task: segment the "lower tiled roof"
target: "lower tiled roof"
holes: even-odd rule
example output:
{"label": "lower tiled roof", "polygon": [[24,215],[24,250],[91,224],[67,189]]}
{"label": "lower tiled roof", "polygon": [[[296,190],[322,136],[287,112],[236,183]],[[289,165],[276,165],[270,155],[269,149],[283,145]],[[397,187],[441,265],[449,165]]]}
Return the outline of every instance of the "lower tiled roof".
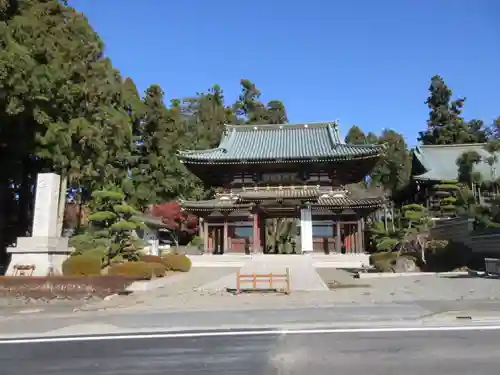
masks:
{"label": "lower tiled roof", "polygon": [[248,209],[252,208],[255,204],[247,202],[243,204],[237,200],[229,199],[215,199],[211,200],[189,201],[180,201],[179,203],[181,207],[190,211],[210,211],[214,210],[221,211],[231,211],[237,209]]}
{"label": "lower tiled roof", "polygon": [[[195,212],[198,211],[222,211],[245,210],[253,208],[255,204],[241,197],[238,199],[217,199],[201,201],[181,201],[180,204],[184,209]],[[312,203],[312,207],[335,208],[374,208],[381,207],[384,203],[384,199],[380,197],[353,199],[346,197],[341,198],[329,197],[318,197],[316,194],[317,203]],[[255,201],[264,200],[261,196],[260,198],[254,198]],[[297,197],[282,197],[285,199],[293,199]],[[298,197],[300,199],[305,199],[310,197]],[[270,199],[277,199],[276,198],[267,198]]]}
{"label": "lower tiled roof", "polygon": [[372,208],[381,207],[384,203],[384,199],[380,197],[366,198],[354,199],[346,197],[344,198],[338,198],[328,197],[326,198],[320,198],[316,204],[313,204],[313,206],[329,207],[336,208]]}

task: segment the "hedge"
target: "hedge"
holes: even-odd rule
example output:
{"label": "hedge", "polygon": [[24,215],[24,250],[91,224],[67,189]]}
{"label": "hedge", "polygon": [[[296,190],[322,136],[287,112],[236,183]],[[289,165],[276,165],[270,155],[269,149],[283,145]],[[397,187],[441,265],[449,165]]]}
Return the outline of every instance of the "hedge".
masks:
{"label": "hedge", "polygon": [[155,276],[155,270],[159,267],[155,266],[151,266],[152,263],[148,263],[141,261],[133,261],[112,265],[108,271],[108,275],[112,276],[117,275],[133,277],[139,280],[144,280],[151,279],[154,274]]}
{"label": "hedge", "polygon": [[94,276],[102,274],[101,273],[102,262],[99,256],[85,255],[76,255],[70,257],[63,262],[62,267],[62,272],[64,276]]}
{"label": "hedge", "polygon": [[190,259],[186,255],[182,254],[169,253],[163,256],[163,262],[169,270],[183,272],[188,272],[191,268],[192,264]]}

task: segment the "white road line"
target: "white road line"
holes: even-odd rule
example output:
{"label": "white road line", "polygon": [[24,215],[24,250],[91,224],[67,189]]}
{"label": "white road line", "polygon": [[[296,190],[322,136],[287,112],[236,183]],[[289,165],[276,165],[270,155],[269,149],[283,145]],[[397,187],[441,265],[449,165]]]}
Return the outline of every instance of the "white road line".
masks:
{"label": "white road line", "polygon": [[495,331],[500,330],[500,325],[478,325],[474,326],[439,326],[417,327],[358,328],[320,329],[291,329],[261,330],[223,331],[219,332],[215,331],[199,332],[172,332],[156,333],[134,334],[121,334],[78,336],[40,337],[9,339],[0,339],[0,344],[50,343],[113,340],[148,339],[192,338],[242,336],[263,336],[286,335],[309,334],[329,334],[352,333],[407,333],[411,332],[474,331]]}

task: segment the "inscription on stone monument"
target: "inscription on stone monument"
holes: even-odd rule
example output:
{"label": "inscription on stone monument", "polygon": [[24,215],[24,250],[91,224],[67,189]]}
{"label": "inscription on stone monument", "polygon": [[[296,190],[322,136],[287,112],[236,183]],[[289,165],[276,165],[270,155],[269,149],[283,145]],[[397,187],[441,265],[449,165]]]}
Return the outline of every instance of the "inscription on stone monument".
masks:
{"label": "inscription on stone monument", "polygon": [[45,173],[37,175],[37,180],[35,202],[32,231],[32,237],[57,237],[61,234],[57,232],[57,225],[60,183],[60,176],[52,173]]}

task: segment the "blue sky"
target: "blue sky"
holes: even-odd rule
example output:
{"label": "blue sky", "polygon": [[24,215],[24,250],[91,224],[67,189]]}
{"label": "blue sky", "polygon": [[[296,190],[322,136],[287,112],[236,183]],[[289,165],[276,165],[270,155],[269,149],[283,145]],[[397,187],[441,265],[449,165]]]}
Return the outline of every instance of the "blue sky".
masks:
{"label": "blue sky", "polygon": [[246,78],[252,80],[262,92],[262,100],[280,99],[286,104],[290,122],[306,122],[339,120],[344,133],[354,123],[364,130],[378,133],[385,128],[393,129],[404,134],[410,144],[415,144],[418,131],[423,129],[429,112],[424,103],[430,78],[434,74],[441,74],[456,96],[467,96],[464,114],[465,119],[477,118],[489,123],[500,114],[500,2],[493,0],[371,0],[310,0],[306,1],[268,0],[243,1],[213,0],[170,1],[166,0],[73,0],[69,3],[85,13],[106,44],[106,52],[123,75],[132,77],[141,91],[151,84],[160,84],[169,98],[182,98],[207,89],[214,84],[221,85],[229,102],[239,95],[239,79]]}

